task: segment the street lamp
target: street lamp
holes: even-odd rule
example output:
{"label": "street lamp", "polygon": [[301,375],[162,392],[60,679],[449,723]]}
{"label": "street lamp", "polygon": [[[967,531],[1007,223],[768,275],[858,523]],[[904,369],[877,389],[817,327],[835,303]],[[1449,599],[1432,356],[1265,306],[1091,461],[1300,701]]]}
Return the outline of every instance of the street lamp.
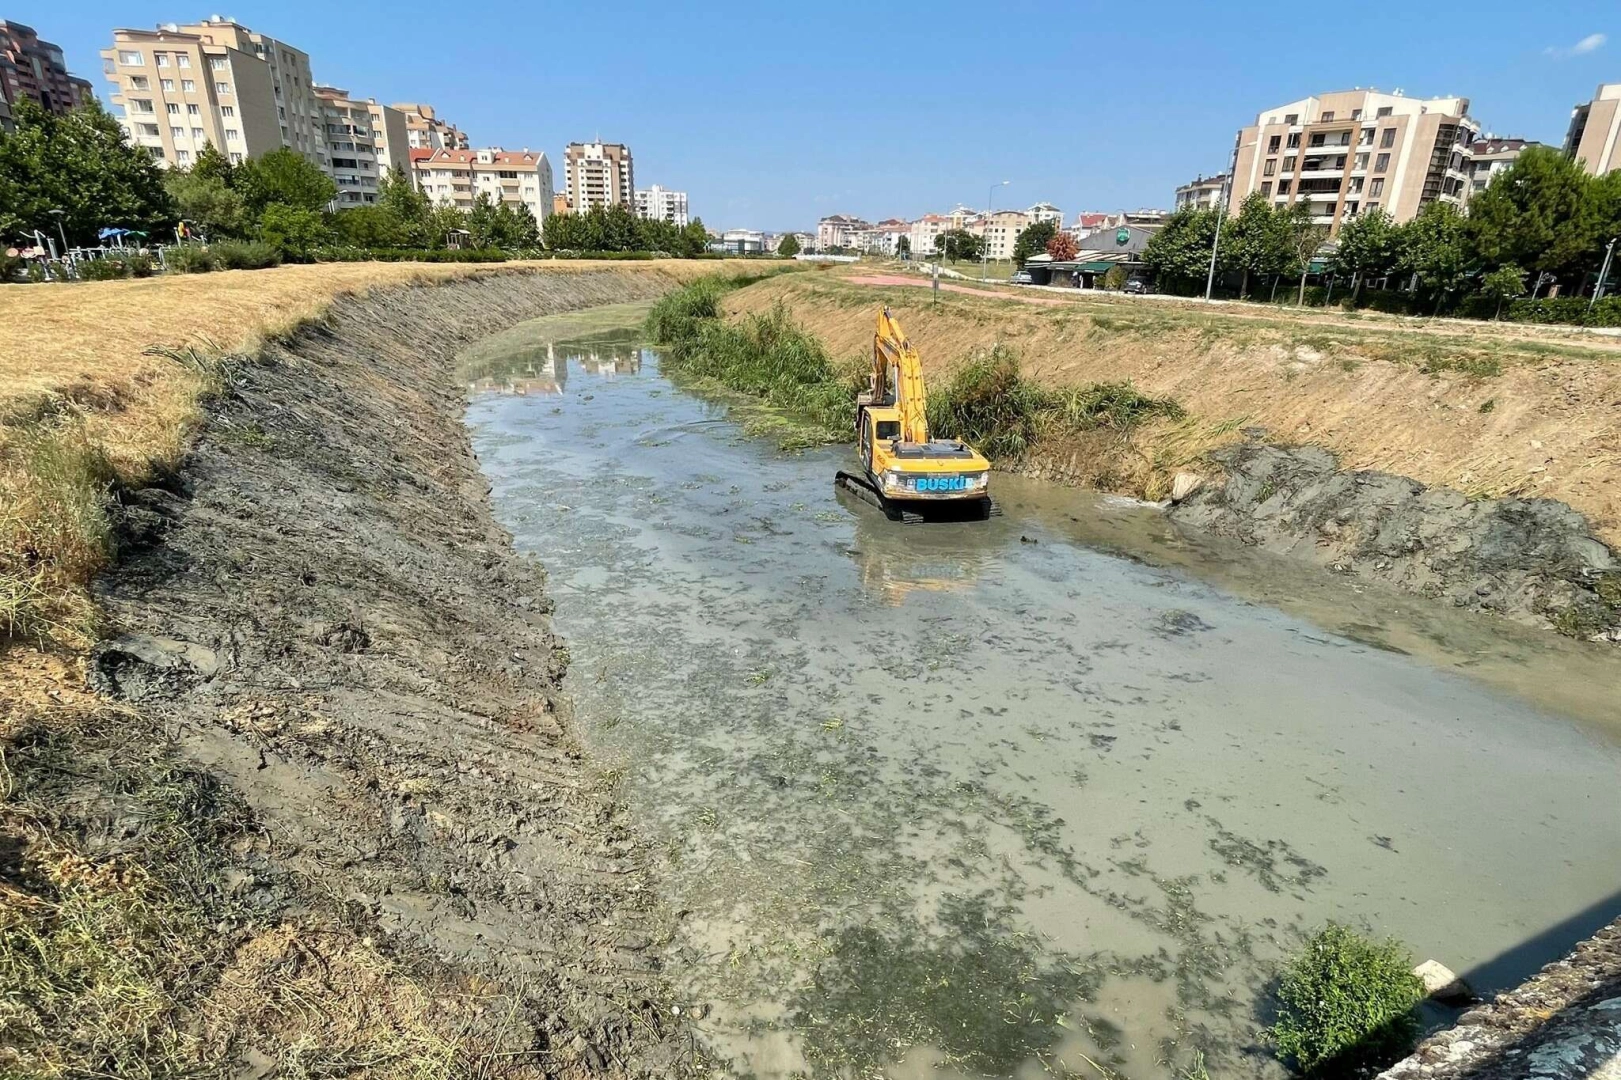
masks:
{"label": "street lamp", "polygon": [[994,192],[999,187],[1008,185],[1011,180],[1003,180],[998,184],[990,186],[988,193],[986,216],[987,220],[983,230],[982,257],[982,283],[987,280],[990,218],[994,200]]}
{"label": "street lamp", "polygon": [[1229,169],[1229,180],[1223,184],[1221,195],[1217,205],[1218,213],[1215,236],[1207,280],[1207,287],[1205,297],[1208,303],[1212,298],[1214,277],[1223,221],[1227,214],[1228,192],[1228,186],[1231,182],[1232,169]]}
{"label": "street lamp", "polygon": [[56,218],[56,220],[63,245],[62,258],[67,258],[68,245],[63,226],[63,218],[65,215],[65,210],[58,208],[53,208],[48,212]]}
{"label": "street lamp", "polygon": [[1607,245],[1605,256],[1593,295],[1590,301],[1588,310],[1592,311],[1596,303],[1602,296],[1608,272],[1611,266],[1614,247],[1620,237],[1610,239]]}

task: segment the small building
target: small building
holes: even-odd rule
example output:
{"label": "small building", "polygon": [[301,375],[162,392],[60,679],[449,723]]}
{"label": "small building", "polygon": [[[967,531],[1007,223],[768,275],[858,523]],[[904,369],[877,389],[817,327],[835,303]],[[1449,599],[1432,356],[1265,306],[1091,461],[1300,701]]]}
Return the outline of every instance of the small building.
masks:
{"label": "small building", "polygon": [[761,254],[765,252],[765,234],[759,230],[741,229],[733,229],[723,232],[720,241],[720,250],[733,255]]}
{"label": "small building", "polygon": [[1201,174],[1193,181],[1178,187],[1175,192],[1174,210],[1179,210],[1188,207],[1198,210],[1214,208],[1220,204],[1223,193],[1230,178],[1228,174],[1223,173],[1208,177]]}

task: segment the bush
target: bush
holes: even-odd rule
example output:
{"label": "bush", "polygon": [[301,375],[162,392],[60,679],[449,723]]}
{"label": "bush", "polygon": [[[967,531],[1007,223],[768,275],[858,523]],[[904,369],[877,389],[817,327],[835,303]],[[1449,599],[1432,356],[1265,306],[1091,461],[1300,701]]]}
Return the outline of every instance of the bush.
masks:
{"label": "bush", "polygon": [[1374,942],[1341,925],[1331,923],[1312,938],[1284,971],[1277,992],[1279,1011],[1270,1033],[1278,1052],[1308,1075],[1344,1074],[1367,1068],[1380,1069],[1410,1052],[1419,1029],[1414,1007],[1425,997],[1422,982],[1411,972],[1411,959],[1396,941]]}
{"label": "bush", "polygon": [[153,276],[155,265],[152,256],[143,252],[130,256],[126,261],[130,275],[137,278],[147,278]]}
{"label": "bush", "polygon": [[79,262],[78,269],[80,277],[87,281],[102,281],[126,278],[130,276],[130,266],[124,258],[111,256],[106,256],[99,258]]}
{"label": "bush", "polygon": [[1610,327],[1621,326],[1621,296],[1610,296],[1601,300],[1589,310],[1589,299],[1581,297],[1567,297],[1532,299],[1522,298],[1505,305],[1502,314],[1503,319],[1518,322]]}
{"label": "bush", "polygon": [[208,250],[217,268],[229,270],[239,269],[250,270],[268,268],[280,265],[282,256],[274,247],[261,241],[220,241],[210,245]]}
{"label": "bush", "polygon": [[183,244],[165,249],[164,253],[166,266],[171,272],[184,273],[205,273],[216,269],[214,256],[208,248],[195,244]]}
{"label": "bush", "polygon": [[316,211],[278,202],[274,202],[264,208],[260,225],[260,238],[278,252],[282,258],[300,261],[308,260],[314,250],[330,242],[330,232],[321,214]]}

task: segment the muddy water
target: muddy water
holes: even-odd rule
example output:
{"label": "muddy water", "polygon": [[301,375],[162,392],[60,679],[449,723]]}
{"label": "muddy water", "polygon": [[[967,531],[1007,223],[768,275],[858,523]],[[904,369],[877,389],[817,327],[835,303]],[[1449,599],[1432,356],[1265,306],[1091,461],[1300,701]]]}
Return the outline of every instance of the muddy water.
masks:
{"label": "muddy water", "polygon": [[1279,1073],[1258,1041],[1258,1010],[1275,961],[1328,918],[1393,936],[1494,988],[1562,952],[1571,926],[1621,905],[1621,745],[1615,657],[1336,582],[1181,535],[1145,508],[997,476],[1007,515],[987,523],[901,528],[833,493],[841,449],[786,457],[658,375],[657,357],[625,332],[555,343],[544,321],[481,345],[470,417],[501,519],[549,570],[579,718],[666,853],[665,886],[676,921],[667,958],[711,1054],[739,1075],[1171,1075],[1202,1049],[1213,1077]]}

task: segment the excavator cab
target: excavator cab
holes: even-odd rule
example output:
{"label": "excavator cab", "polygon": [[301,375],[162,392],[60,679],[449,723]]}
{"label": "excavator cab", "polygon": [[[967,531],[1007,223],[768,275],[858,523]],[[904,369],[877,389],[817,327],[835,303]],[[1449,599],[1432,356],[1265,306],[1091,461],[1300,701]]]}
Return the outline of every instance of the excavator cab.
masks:
{"label": "excavator cab", "polygon": [[950,508],[959,516],[988,517],[996,512],[988,491],[990,463],[973,448],[956,439],[931,439],[927,424],[925,388],[919,356],[904,335],[887,306],[880,313],[874,338],[873,365],[868,391],[857,396],[855,424],[863,472],[839,471],[836,485],[877,506],[893,519],[919,522]]}

